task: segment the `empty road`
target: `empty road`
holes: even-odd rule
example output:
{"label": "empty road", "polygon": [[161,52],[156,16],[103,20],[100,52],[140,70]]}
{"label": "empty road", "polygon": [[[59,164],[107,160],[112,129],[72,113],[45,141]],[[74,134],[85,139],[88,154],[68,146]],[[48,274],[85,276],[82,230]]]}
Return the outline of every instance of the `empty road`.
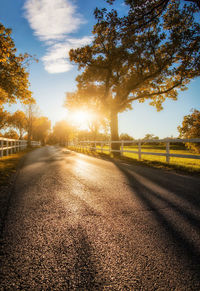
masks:
{"label": "empty road", "polygon": [[199,178],[147,167],[100,159],[72,152],[61,148],[48,146],[30,152],[26,157],[18,173],[14,188],[12,192],[1,235],[0,265],[0,290],[143,290],[200,290],[200,182]]}

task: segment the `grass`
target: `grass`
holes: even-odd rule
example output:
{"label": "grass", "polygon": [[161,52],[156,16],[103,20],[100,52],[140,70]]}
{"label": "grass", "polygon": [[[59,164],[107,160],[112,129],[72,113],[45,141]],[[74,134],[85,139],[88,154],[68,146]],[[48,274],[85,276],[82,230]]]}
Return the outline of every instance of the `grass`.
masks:
{"label": "grass", "polygon": [[[195,159],[191,159],[175,157],[170,157],[170,165],[171,165],[188,168],[192,171],[200,171],[200,160]],[[142,147],[142,152],[164,153],[166,153],[166,150],[164,146],[163,147],[159,146],[154,146],[154,147],[147,145],[146,145]],[[166,164],[166,157],[162,156],[144,155],[142,155],[142,160],[145,161],[158,162]],[[195,155],[195,154],[180,146],[173,146],[169,149],[171,154]],[[135,159],[139,158],[137,154],[129,153],[124,153],[124,156],[134,159]],[[124,147],[130,150],[130,147]],[[133,150],[137,150],[136,148]]]}
{"label": "grass", "polygon": [[16,172],[17,170],[18,165],[20,160],[29,150],[27,149],[26,151],[22,151],[8,156],[3,156],[5,157],[0,158],[0,186],[8,184],[10,178],[12,174]]}
{"label": "grass", "polygon": [[[144,164],[150,166],[160,168],[164,168],[169,170],[173,170],[200,175],[200,160],[196,159],[181,158],[175,157],[170,157],[170,163],[166,163],[166,157],[164,156],[147,155],[143,154],[141,161],[138,161],[138,154],[132,153],[124,153],[122,157],[118,157],[118,158],[134,163]],[[166,153],[166,148],[164,144],[157,145],[153,144],[151,145],[142,145],[141,151],[144,152],[162,153]],[[182,144],[178,145],[170,145],[170,154],[196,155],[185,148],[186,147]],[[132,145],[130,146],[124,146],[124,150],[129,150],[138,151],[138,145]],[[106,155],[111,157],[114,156],[108,152],[110,151],[105,151],[103,155]],[[101,150],[100,146],[97,146],[97,154],[101,155]],[[108,146],[104,146],[103,149],[109,149]],[[91,151],[87,151],[88,154]]]}

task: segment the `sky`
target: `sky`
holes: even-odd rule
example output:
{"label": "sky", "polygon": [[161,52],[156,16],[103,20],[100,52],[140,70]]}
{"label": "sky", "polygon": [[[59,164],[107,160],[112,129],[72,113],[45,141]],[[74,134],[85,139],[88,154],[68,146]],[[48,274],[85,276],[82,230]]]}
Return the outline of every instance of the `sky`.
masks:
{"label": "sky", "polygon": [[[28,53],[35,56],[39,61],[38,63],[34,62],[30,65],[29,71],[30,75],[29,79],[31,84],[30,88],[42,114],[50,119],[53,125],[58,121],[67,118],[67,110],[63,106],[66,92],[73,92],[76,88],[76,84],[75,79],[78,74],[77,66],[71,64],[68,58],[68,53],[71,48],[77,48],[90,43],[92,38],[92,29],[95,22],[93,12],[96,7],[100,8],[105,6],[105,0],[0,0],[0,22],[7,27],[12,28],[12,37],[15,43],[18,53]],[[200,110],[200,78],[197,78],[189,84],[187,91],[179,92],[178,101],[167,100],[164,104],[164,110],[157,112],[155,108],[149,105],[148,102],[142,103],[133,103],[133,109],[123,113],[119,114],[119,133],[127,133],[135,138],[143,138],[148,132],[161,138],[178,136],[177,126],[181,125],[184,116],[191,113],[192,108]],[[116,4],[123,15],[126,8],[123,4],[121,0],[117,0]],[[20,108],[20,104],[6,108],[12,112]]]}

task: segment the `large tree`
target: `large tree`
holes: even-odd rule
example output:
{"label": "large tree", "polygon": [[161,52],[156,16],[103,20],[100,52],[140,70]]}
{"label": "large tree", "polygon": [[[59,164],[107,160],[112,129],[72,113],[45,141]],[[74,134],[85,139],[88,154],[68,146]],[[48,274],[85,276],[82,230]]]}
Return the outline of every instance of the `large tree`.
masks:
{"label": "large tree", "polygon": [[[134,6],[131,6],[127,16],[120,18],[116,11],[107,12],[105,9],[101,10],[96,9],[95,14],[97,22],[93,30],[94,38],[92,44],[81,48],[70,51],[70,59],[79,65],[79,69],[84,70],[77,78],[78,86],[78,90],[87,89],[95,86],[99,93],[97,98],[104,110],[108,111],[110,116],[111,136],[111,140],[118,140],[118,113],[132,108],[132,102],[135,101],[143,102],[148,99],[151,105],[156,106],[157,110],[161,110],[163,102],[168,98],[176,100],[178,95],[177,89],[184,90],[191,79],[199,76],[200,68],[200,27],[198,23],[195,23],[194,15],[198,10],[196,4],[191,3],[186,6],[182,6],[178,0],[173,0],[162,12],[160,16],[154,18],[146,25],[140,25],[141,20],[136,17],[134,21],[130,21],[130,16]],[[88,95],[92,97],[92,93]]]}
{"label": "large tree", "polygon": [[21,102],[26,103],[33,102],[31,91],[29,89],[28,73],[26,70],[27,59],[29,58],[29,54],[23,54],[25,55],[20,54],[17,56],[15,45],[13,39],[11,38],[11,34],[12,30],[5,28],[1,22],[0,25],[0,106],[6,103],[15,103],[16,100],[20,100]]}
{"label": "large tree", "polygon": [[[129,13],[129,17],[128,19],[132,22],[136,22],[140,21],[140,26],[146,25],[156,18],[160,16],[163,12],[163,11],[167,9],[169,4],[173,5],[174,1],[175,0],[124,0],[124,3],[130,7]],[[196,5],[196,6],[200,11],[200,0],[182,0],[182,5],[187,5],[191,3]],[[112,5],[115,1],[116,0],[106,0],[106,2]]]}

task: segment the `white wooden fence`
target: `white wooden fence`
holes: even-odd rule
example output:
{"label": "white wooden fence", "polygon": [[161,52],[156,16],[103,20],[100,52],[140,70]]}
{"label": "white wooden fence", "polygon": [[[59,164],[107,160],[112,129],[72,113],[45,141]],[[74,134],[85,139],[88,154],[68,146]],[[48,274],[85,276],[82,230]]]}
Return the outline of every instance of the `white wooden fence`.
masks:
{"label": "white wooden fence", "polygon": [[[24,150],[27,146],[27,140],[18,140],[6,138],[0,137],[0,157],[7,156],[7,155],[15,153],[21,150]],[[40,146],[40,142],[35,141],[31,141],[31,146]]]}
{"label": "white wooden fence", "polygon": [[[81,150],[85,149],[94,150],[92,151],[100,150],[101,153],[106,152],[112,153],[113,152],[120,152],[123,157],[124,152],[125,153],[134,153],[138,155],[138,160],[141,160],[143,154],[144,155],[149,155],[162,156],[166,157],[166,162],[169,163],[170,161],[170,157],[186,158],[193,159],[200,159],[200,155],[186,154],[176,154],[170,153],[170,143],[200,143],[200,138],[196,138],[192,139],[175,139],[147,140],[143,140],[121,141],[80,141],[75,143],[71,143],[70,147],[71,146],[77,149]],[[150,143],[163,144],[164,142],[166,151],[165,153],[151,152],[142,151],[142,144],[148,144]],[[138,150],[133,150],[125,148],[124,147],[129,144],[137,144],[138,146]],[[120,144],[120,150],[113,150],[112,147],[112,143],[116,143]],[[107,146],[106,148],[104,147]]]}

